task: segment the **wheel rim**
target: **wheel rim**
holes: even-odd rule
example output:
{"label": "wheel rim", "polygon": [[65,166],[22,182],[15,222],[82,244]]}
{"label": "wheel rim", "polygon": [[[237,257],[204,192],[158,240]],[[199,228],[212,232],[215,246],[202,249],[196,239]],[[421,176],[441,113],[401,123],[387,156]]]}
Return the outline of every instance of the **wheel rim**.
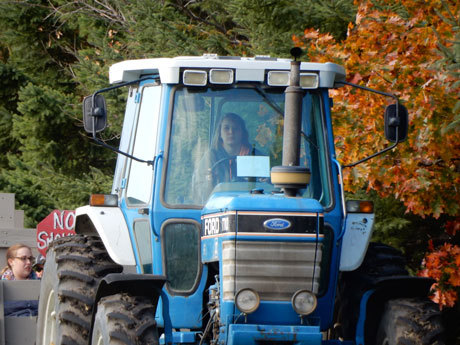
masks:
{"label": "wheel rim", "polygon": [[98,329],[94,337],[93,338],[92,344],[95,345],[103,345],[103,338],[101,333]]}
{"label": "wheel rim", "polygon": [[55,298],[55,293],[52,289],[49,294],[47,299],[45,316],[44,325],[43,340],[42,344],[47,345],[53,345],[56,343],[55,334],[56,321]]}

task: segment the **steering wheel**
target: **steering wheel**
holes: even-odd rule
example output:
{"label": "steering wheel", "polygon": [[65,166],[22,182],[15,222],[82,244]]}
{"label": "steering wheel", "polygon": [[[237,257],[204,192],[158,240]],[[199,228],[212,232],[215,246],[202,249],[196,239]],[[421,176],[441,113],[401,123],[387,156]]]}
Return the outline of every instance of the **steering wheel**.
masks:
{"label": "steering wheel", "polygon": [[215,168],[221,164],[228,161],[229,163],[231,160],[235,160],[236,162],[236,156],[229,156],[231,157],[226,157],[221,159],[214,163],[210,169],[212,171],[214,171]]}

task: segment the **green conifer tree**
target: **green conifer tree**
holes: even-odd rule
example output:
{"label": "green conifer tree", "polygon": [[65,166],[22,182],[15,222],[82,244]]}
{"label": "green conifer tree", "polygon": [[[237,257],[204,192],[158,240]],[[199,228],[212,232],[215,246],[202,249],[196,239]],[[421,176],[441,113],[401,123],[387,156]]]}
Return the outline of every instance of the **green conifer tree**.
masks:
{"label": "green conifer tree", "polygon": [[[116,154],[94,144],[82,129],[81,104],[83,97],[107,85],[108,67],[115,62],[127,59],[212,53],[223,55],[243,55],[268,54],[287,57],[292,44],[291,35],[312,26],[332,33],[338,38],[344,37],[348,22],[353,20],[355,10],[351,0],[277,0],[206,0],[196,1],[174,0],[141,0],[134,2],[126,0],[99,1],[83,0],[72,2],[64,0],[31,0],[26,2],[0,1],[0,84],[0,148],[3,154],[0,160],[0,190],[15,193],[17,202],[26,212],[26,224],[33,227],[54,208],[69,209],[85,204],[90,193],[97,192],[109,192]],[[110,109],[110,126],[104,133],[104,140],[116,146],[123,118],[124,94],[113,93],[107,98]]]}

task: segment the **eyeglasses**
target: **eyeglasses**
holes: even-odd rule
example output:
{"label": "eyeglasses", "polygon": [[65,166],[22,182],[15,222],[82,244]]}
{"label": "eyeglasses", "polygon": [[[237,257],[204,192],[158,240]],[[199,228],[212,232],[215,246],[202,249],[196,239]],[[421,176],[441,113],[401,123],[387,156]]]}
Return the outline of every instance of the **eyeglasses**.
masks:
{"label": "eyeglasses", "polygon": [[19,257],[13,257],[20,260],[24,262],[26,262],[28,259],[30,262],[34,262],[35,261],[35,257],[33,256],[23,256]]}

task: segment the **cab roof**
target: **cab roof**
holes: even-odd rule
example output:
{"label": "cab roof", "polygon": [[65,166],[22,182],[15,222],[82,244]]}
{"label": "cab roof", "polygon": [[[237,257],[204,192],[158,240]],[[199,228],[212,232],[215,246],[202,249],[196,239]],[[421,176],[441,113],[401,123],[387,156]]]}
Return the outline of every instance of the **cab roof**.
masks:
{"label": "cab roof", "polygon": [[[231,69],[235,71],[235,82],[264,82],[269,71],[289,71],[291,59],[286,59],[274,58],[266,56],[246,57],[238,57],[220,56],[208,54],[201,56],[187,56],[171,58],[157,58],[151,59],[129,60],[118,63],[111,66],[109,71],[110,83],[114,84],[133,81],[140,78],[145,75],[159,74],[161,83],[168,84],[176,84],[180,83],[181,77],[181,71],[185,69],[206,70],[215,68],[226,69]],[[321,63],[301,62],[300,72],[317,73],[319,76],[319,87],[329,88],[338,87],[335,83],[339,81],[344,81],[346,76],[345,69],[340,65],[333,63]]]}

